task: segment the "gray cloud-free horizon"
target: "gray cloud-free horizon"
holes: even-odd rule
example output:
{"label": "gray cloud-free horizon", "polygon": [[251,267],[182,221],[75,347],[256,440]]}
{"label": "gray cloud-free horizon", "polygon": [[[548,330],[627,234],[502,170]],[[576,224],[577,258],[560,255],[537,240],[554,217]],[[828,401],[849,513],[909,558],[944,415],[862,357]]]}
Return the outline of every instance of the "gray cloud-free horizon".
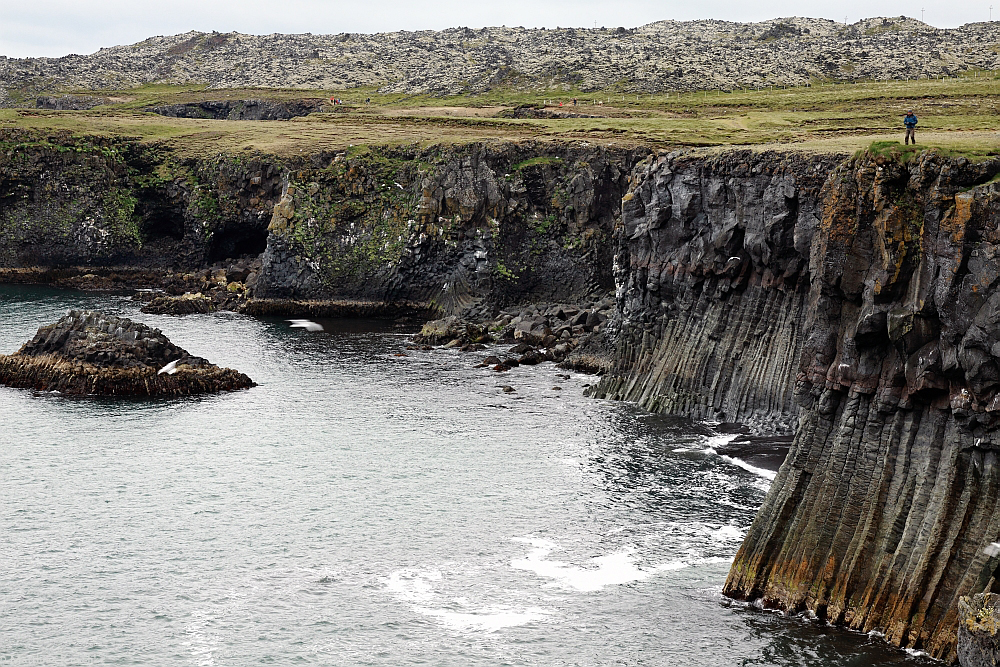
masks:
{"label": "gray cloud-free horizon", "polygon": [[478,27],[488,26],[559,27],[633,27],[660,20],[716,19],[751,23],[781,17],[802,16],[852,22],[871,17],[908,15],[943,29],[1000,17],[1000,0],[991,11],[989,2],[938,2],[916,5],[885,1],[828,3],[811,0],[800,2],[781,0],[748,4],[717,0],[696,3],[672,1],[624,0],[614,3],[591,0],[512,0],[503,3],[475,4],[459,0],[384,0],[380,3],[312,0],[288,0],[278,5],[260,0],[205,2],[201,0],[176,0],[170,4],[121,0],[43,0],[31,3],[0,0],[0,55],[11,57],[60,57],[71,53],[88,54],[101,48],[137,42],[152,36],[198,31],[241,32],[246,34],[377,32],[436,30],[459,26]]}

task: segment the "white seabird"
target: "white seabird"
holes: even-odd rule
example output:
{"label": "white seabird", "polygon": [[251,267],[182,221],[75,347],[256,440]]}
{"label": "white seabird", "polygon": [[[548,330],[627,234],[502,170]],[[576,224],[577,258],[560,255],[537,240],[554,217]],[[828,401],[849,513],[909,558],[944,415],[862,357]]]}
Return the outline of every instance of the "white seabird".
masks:
{"label": "white seabird", "polygon": [[291,319],[287,322],[291,322],[290,328],[302,328],[310,332],[323,331],[323,326],[310,320],[300,319]]}
{"label": "white seabird", "polygon": [[175,360],[170,362],[160,369],[157,374],[173,374],[177,372],[177,366],[180,360]]}

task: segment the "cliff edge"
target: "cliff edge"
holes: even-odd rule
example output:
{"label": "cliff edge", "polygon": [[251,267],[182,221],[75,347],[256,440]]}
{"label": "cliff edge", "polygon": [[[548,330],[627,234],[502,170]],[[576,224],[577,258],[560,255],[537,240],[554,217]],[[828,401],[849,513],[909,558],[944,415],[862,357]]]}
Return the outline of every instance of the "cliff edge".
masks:
{"label": "cliff edge", "polygon": [[795,389],[801,417],[793,445],[735,560],[724,591],[727,595],[794,612],[809,610],[820,617],[861,631],[880,630],[892,644],[920,649],[939,659],[954,660],[959,596],[976,592],[991,575],[982,548],[1000,535],[1000,474],[996,453],[1000,445],[1000,341],[1000,189],[995,181],[1000,161],[971,162],[928,152],[908,155],[894,148],[848,160],[833,172],[823,188],[822,219],[810,253],[810,282]]}

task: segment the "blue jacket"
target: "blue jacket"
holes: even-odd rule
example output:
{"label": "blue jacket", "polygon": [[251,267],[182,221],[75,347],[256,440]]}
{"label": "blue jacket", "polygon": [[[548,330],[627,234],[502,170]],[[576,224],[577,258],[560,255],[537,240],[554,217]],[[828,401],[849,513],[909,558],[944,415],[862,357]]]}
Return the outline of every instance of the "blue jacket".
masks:
{"label": "blue jacket", "polygon": [[912,128],[916,126],[917,122],[917,118],[915,114],[906,114],[903,119],[904,125],[908,128]]}

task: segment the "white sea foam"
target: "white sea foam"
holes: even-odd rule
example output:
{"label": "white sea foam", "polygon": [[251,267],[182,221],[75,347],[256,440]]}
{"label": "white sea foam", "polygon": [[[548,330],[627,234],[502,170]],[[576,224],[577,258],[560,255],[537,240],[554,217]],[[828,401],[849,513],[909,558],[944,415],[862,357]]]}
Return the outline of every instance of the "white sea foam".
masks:
{"label": "white sea foam", "polygon": [[475,632],[492,633],[505,628],[520,626],[544,619],[551,613],[539,608],[529,608],[521,610],[502,607],[493,607],[476,610],[469,612],[459,612],[441,608],[413,607],[416,612],[438,619],[443,625],[453,630],[461,632]]}
{"label": "white sea foam", "polygon": [[754,466],[738,458],[725,455],[719,455],[722,459],[732,464],[742,468],[750,472],[765,478],[771,481],[775,479],[777,472]]}
{"label": "white sea foam", "polygon": [[541,539],[516,538],[515,541],[527,543],[534,547],[524,558],[512,560],[511,567],[532,572],[539,576],[554,580],[551,585],[582,592],[595,592],[609,586],[645,580],[660,573],[681,569],[697,564],[723,562],[727,559],[695,557],[674,560],[647,567],[638,567],[633,548],[628,548],[609,554],[590,558],[587,566],[583,567],[556,560],[549,560],[548,556],[557,548],[553,542]]}
{"label": "white sea foam", "polygon": [[393,572],[389,576],[385,588],[401,599],[410,602],[427,602],[435,597],[431,581],[441,581],[441,573],[435,570],[421,571],[410,569],[404,569]]}
{"label": "white sea foam", "polygon": [[473,606],[467,598],[462,597],[447,599],[434,588],[444,583],[444,578],[439,570],[422,570],[406,568],[392,572],[385,581],[387,591],[403,602],[411,603],[413,612],[433,618],[449,629],[460,632],[492,633],[505,628],[524,625],[543,619],[551,613],[537,607],[519,608],[501,605]]}
{"label": "white sea foam", "polygon": [[929,654],[923,651],[911,648],[904,648],[905,652],[912,657],[925,657]]}

